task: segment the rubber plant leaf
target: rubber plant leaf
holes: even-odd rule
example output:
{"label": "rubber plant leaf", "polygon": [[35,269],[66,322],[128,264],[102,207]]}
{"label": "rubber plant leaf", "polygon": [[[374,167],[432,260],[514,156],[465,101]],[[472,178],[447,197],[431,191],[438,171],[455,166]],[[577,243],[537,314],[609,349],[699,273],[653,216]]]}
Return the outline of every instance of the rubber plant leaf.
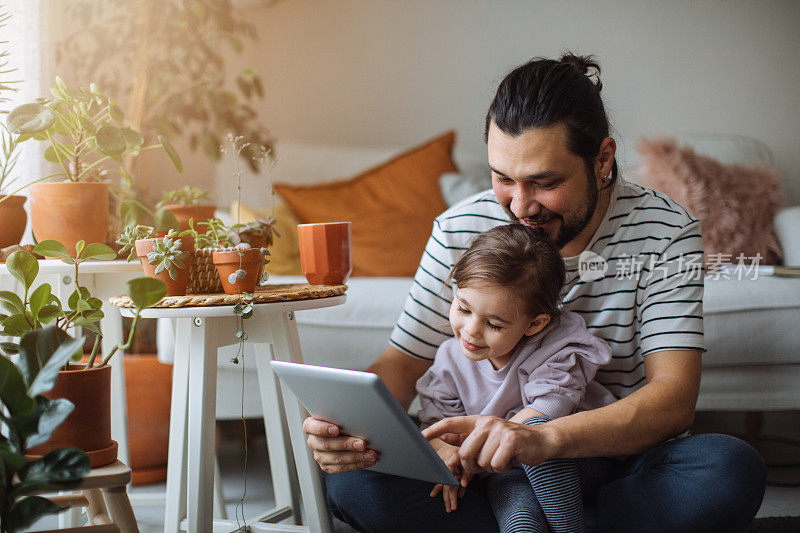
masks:
{"label": "rubber plant leaf", "polygon": [[74,339],[70,337],[66,339],[60,336],[59,331],[63,334],[61,330],[55,326],[49,326],[40,330],[35,330],[25,334],[22,338],[20,345],[20,358],[24,357],[30,361],[35,361],[39,366],[38,372],[32,376],[28,392],[32,396],[42,394],[52,389],[59,372],[74,354],[83,348],[84,337]]}
{"label": "rubber plant leaf", "polygon": [[6,516],[7,524],[3,525],[9,531],[23,531],[41,517],[48,514],[55,514],[61,511],[61,507],[47,499],[39,496],[29,496],[15,502],[9,510]]}
{"label": "rubber plant leaf", "polygon": [[48,358],[55,352],[60,345],[73,338],[61,329],[54,326],[50,326],[25,333],[20,340],[18,361],[17,365],[28,388],[32,384],[35,378],[47,362]]}
{"label": "rubber plant leaf", "polygon": [[21,372],[10,360],[4,357],[0,357],[0,401],[8,410],[11,416],[22,415],[32,412],[36,406],[35,400],[28,395],[25,381]]}

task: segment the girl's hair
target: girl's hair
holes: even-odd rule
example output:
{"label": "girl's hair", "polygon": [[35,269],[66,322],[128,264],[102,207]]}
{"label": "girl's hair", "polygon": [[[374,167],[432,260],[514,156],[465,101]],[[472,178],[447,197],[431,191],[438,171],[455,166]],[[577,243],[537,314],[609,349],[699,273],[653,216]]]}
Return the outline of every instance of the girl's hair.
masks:
{"label": "girl's hair", "polygon": [[554,245],[540,236],[531,228],[518,224],[512,224],[493,228],[478,235],[473,241],[470,247],[461,257],[451,271],[450,278],[460,287],[500,286],[513,289],[523,303],[526,312],[532,316],[547,314],[551,317],[549,326],[558,325],[560,293],[565,280],[565,265]]}

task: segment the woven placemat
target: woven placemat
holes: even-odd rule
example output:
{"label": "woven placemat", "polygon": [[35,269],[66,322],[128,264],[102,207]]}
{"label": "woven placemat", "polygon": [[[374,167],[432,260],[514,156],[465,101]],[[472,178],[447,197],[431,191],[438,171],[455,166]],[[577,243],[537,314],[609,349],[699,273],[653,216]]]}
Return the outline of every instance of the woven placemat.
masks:
{"label": "woven placemat", "polygon": [[[252,303],[265,303],[285,301],[292,301],[330,297],[341,295],[346,292],[347,285],[314,286],[306,284],[283,284],[258,287],[253,294]],[[152,307],[159,308],[170,308],[200,306],[211,306],[234,305],[245,301],[243,294],[193,294],[182,296],[168,296]],[[126,308],[134,308],[133,304],[129,296],[110,297],[109,302],[114,306]]]}

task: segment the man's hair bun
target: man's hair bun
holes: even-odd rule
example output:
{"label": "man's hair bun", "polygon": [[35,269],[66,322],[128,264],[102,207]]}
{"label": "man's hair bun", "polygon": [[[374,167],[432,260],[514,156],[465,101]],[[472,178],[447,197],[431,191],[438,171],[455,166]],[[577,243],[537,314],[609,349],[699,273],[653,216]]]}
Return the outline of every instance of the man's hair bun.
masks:
{"label": "man's hair bun", "polygon": [[600,74],[601,70],[599,64],[593,55],[581,56],[576,55],[571,52],[565,52],[559,60],[561,63],[570,65],[578,71],[590,78],[595,78],[593,83],[599,93],[602,89],[602,83],[600,79]]}

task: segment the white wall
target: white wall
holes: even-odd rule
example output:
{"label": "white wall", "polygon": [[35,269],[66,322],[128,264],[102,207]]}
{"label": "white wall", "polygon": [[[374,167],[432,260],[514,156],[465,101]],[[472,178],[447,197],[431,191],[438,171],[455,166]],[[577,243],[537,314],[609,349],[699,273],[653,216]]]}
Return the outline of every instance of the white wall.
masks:
{"label": "white wall", "polygon": [[458,131],[457,157],[462,162],[486,158],[482,137],[483,117],[497,84],[509,69],[535,55],[556,56],[563,50],[597,54],[603,69],[604,97],[621,145],[623,162],[633,159],[636,140],[643,135],[686,132],[735,133],[759,138],[770,146],[786,176],[790,200],[800,203],[800,2],[793,0],[759,2],[744,0],[664,1],[570,0],[510,1],[448,0],[281,0],[266,8],[254,8],[249,12],[259,31],[261,41],[233,64],[255,65],[266,80],[267,99],[260,106],[265,121],[279,140],[367,146],[410,146],[452,127]]}

